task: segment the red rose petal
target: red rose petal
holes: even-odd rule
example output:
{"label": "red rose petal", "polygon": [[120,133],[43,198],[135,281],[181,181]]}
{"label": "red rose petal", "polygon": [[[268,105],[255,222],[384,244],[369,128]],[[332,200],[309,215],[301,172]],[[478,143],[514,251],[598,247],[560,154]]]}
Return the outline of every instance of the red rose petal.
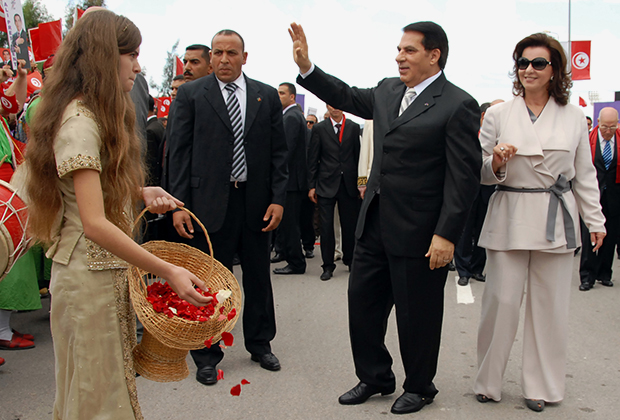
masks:
{"label": "red rose petal", "polygon": [[213,337],[210,338],[204,342],[205,346],[208,348],[210,348],[212,344],[212,341]]}
{"label": "red rose petal", "polygon": [[223,341],[226,346],[232,346],[233,344],[234,338],[232,334],[228,332],[223,332],[221,335]]}
{"label": "red rose petal", "polygon": [[236,315],[236,309],[234,308],[228,313],[227,318],[228,320],[232,320]]}
{"label": "red rose petal", "polygon": [[219,381],[224,379],[224,374],[223,370],[219,369],[218,368],[218,372],[217,379]]}
{"label": "red rose petal", "polygon": [[232,396],[239,396],[241,391],[241,386],[242,385],[238,384],[232,387],[230,392]]}
{"label": "red rose petal", "polygon": [[244,385],[250,384],[250,382],[245,379],[242,379],[241,384]]}
{"label": "red rose petal", "polygon": [[222,314],[222,316],[221,314],[218,318],[218,321],[223,321],[227,319],[227,317],[226,316]]}

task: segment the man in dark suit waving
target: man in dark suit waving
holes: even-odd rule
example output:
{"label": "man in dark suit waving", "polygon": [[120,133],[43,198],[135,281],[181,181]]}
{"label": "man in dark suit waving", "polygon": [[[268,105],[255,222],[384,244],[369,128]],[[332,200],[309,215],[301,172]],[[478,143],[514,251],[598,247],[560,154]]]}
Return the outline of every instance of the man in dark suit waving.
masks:
{"label": "man in dark suit waving", "polygon": [[448,53],[448,39],[442,28],[433,22],[420,22],[405,26],[396,57],[400,78],[387,78],[371,89],[352,88],[338,79],[323,72],[309,60],[307,43],[302,27],[293,23],[289,31],[294,44],[294,58],[300,69],[298,83],[326,102],[340,109],[374,121],[374,159],[356,230],[357,241],[348,291],[350,336],[356,373],[361,382],[338,399],[341,404],[361,404],[377,392],[385,395],[394,392],[395,382],[391,357],[384,343],[388,316],[395,304],[401,353],[406,375],[403,394],[394,402],[391,411],[398,414],[418,411],[431,402],[438,392],[433,383],[440,345],[444,294],[447,269],[479,185],[481,161],[481,150],[477,135],[480,115],[477,103],[470,95],[447,81],[443,73]]}
{"label": "man in dark suit waving", "polygon": [[[232,272],[234,254],[239,253],[243,275],[244,300],[243,323],[245,346],[252,358],[267,370],[279,370],[281,365],[269,346],[276,333],[274,305],[270,274],[269,247],[269,232],[277,227],[282,217],[288,175],[286,163],[287,150],[282,121],[282,106],[275,89],[245,76],[241,69],[247,58],[242,37],[234,31],[222,30],[213,37],[210,55],[214,73],[183,85],[179,88],[175,102],[169,141],[169,189],[176,197],[180,197],[205,225],[213,244],[215,257]],[[223,356],[221,348],[215,343],[210,348],[191,352],[198,369],[197,380],[205,384],[217,383],[217,366]],[[189,244],[208,253],[208,246],[203,232],[195,231],[191,221],[185,212],[179,211],[173,214],[174,226],[180,236],[189,239]]]}

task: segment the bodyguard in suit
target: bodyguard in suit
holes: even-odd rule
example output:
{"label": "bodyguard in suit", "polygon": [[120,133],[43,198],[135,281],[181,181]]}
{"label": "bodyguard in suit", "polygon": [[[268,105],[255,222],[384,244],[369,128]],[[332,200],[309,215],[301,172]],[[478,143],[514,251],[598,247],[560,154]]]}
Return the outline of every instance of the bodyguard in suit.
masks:
{"label": "bodyguard in suit", "polygon": [[289,31],[294,44],[294,58],[300,69],[299,83],[327,103],[365,119],[374,119],[374,159],[356,230],[357,241],[348,291],[350,337],[358,384],[338,399],[341,404],[361,404],[374,394],[390,395],[395,389],[395,377],[391,367],[392,359],[384,343],[388,317],[395,305],[401,355],[405,371],[404,393],[394,402],[391,411],[397,414],[416,412],[431,403],[438,391],[433,383],[440,344],[447,265],[450,261],[480,182],[481,150],[477,135],[480,115],[478,104],[470,95],[447,81],[443,73],[448,53],[448,39],[442,28],[433,22],[419,22],[405,26],[396,57],[400,78],[387,78],[371,89],[352,88],[314,66],[309,59],[307,42],[301,26],[293,23]]}
{"label": "bodyguard in suit", "polygon": [[300,213],[302,201],[308,190],[306,152],[306,122],[303,113],[296,103],[296,87],[290,83],[281,83],[278,88],[278,93],[282,104],[283,122],[288,151],[288,165],[289,177],[287,185],[286,208],[282,221],[277,230],[283,249],[287,265],[283,267],[274,269],[274,274],[305,274],[306,263],[301,244],[300,221]]}
{"label": "bodyguard in suit", "polygon": [[585,291],[590,290],[598,279],[604,286],[613,287],[612,276],[615,243],[614,239],[620,234],[620,175],[618,155],[620,151],[618,121],[618,111],[611,107],[607,107],[600,110],[597,126],[590,133],[590,144],[600,192],[600,202],[605,220],[605,227],[608,239],[604,241],[597,253],[593,252],[590,237],[590,233],[582,221],[582,252],[580,264],[580,270],[581,284],[578,290]]}
{"label": "bodyguard in suit", "polygon": [[[287,185],[287,150],[282,121],[282,106],[275,89],[245,76],[241,70],[247,58],[242,37],[236,31],[224,30],[217,33],[212,40],[211,61],[214,73],[180,86],[175,102],[169,141],[169,190],[190,208],[204,224],[212,241],[215,257],[232,272],[234,254],[238,252],[243,273],[242,282],[244,293],[243,325],[245,346],[252,359],[268,370],[279,370],[281,365],[269,346],[276,332],[273,296],[270,276],[269,247],[269,232],[277,227],[282,217]],[[209,348],[191,352],[198,369],[196,378],[199,382],[209,385],[217,382],[216,365],[222,360],[223,354],[220,346],[215,343]],[[204,233],[194,227],[187,213],[180,211],[173,214],[174,225],[180,236],[189,240],[189,244],[208,253],[208,247]]]}
{"label": "bodyguard in suit", "polygon": [[342,232],[343,263],[350,267],[353,257],[355,224],[359,213],[360,200],[357,188],[357,171],[360,149],[360,128],[358,124],[346,118],[342,111],[327,104],[329,118],[313,126],[308,155],[308,165],[309,191],[308,195],[313,202],[318,203],[320,224],[321,250],[323,272],[319,278],[325,281],[331,278],[335,269],[334,259],[335,247],[334,216],[336,203],[338,204],[338,210]]}
{"label": "bodyguard in suit", "polygon": [[148,176],[147,185],[159,186],[161,181],[162,161],[162,145],[165,133],[165,129],[163,125],[157,118],[157,109],[155,106],[155,102],[153,97],[149,95],[149,108],[146,126],[146,140],[147,144],[146,159],[146,164],[148,172]]}

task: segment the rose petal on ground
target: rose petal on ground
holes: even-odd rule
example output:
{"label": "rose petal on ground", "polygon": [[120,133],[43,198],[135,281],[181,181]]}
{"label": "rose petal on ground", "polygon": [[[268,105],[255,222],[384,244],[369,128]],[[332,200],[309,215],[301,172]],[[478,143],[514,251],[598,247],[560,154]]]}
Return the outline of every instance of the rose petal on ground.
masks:
{"label": "rose petal on ground", "polygon": [[234,338],[232,334],[228,332],[223,332],[221,335],[223,341],[226,346],[232,346],[233,344]]}
{"label": "rose petal on ground", "polygon": [[250,382],[245,379],[242,379],[241,384],[244,385],[250,384]]}
{"label": "rose petal on ground", "polygon": [[217,379],[219,381],[224,379],[224,374],[223,370],[219,369],[218,368],[218,372]]}
{"label": "rose petal on ground", "polygon": [[241,386],[242,385],[238,384],[232,387],[230,392],[232,396],[239,396],[241,391]]}

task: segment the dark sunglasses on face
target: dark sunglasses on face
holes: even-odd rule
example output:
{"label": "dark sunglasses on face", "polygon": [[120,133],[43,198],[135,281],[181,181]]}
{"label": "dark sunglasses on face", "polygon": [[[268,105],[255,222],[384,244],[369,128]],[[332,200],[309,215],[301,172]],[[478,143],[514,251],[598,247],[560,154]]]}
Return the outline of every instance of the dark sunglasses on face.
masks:
{"label": "dark sunglasses on face", "polygon": [[543,70],[548,66],[546,65],[551,65],[551,62],[547,61],[545,58],[541,57],[534,58],[532,61],[524,57],[520,57],[517,61],[517,66],[519,70],[525,70],[529,67],[530,63],[535,70]]}

